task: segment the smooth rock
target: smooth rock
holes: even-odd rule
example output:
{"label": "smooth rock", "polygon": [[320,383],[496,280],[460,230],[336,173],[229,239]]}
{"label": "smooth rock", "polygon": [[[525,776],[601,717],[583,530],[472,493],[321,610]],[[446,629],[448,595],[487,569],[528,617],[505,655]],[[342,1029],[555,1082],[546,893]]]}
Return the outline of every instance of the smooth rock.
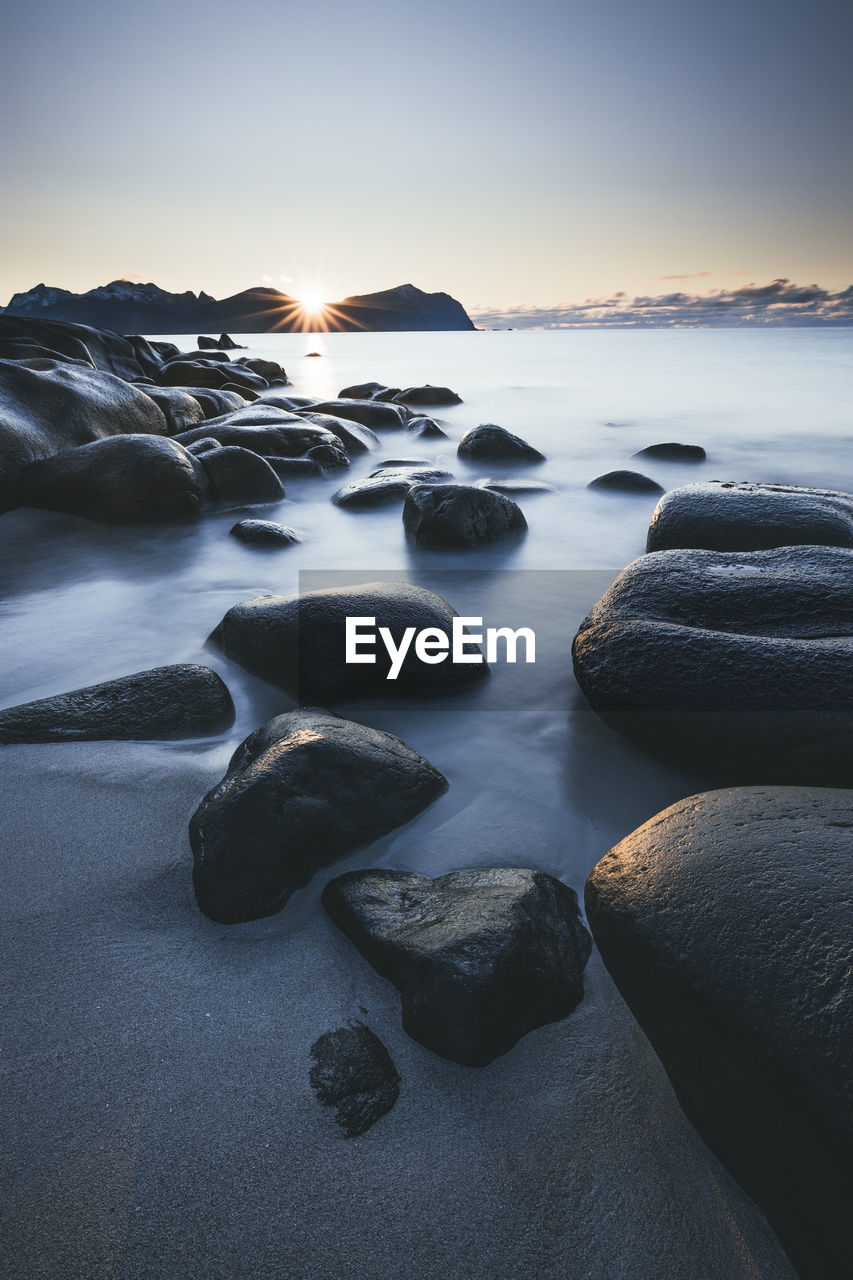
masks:
{"label": "smooth rock", "polygon": [[235,712],[230,693],[221,678],[212,670],[201,665],[181,664],[151,669],[84,688],[0,710],[0,743],[42,743],[104,740],[174,740],[224,733],[234,722]]}
{"label": "smooth rock", "polygon": [[310,406],[313,412],[327,414],[357,422],[373,430],[401,429],[406,425],[407,417],[405,411],[399,406],[372,400],[338,399]]}
{"label": "smooth rock", "polygon": [[133,434],[107,437],[32,464],[21,475],[17,489],[20,504],[73,514],[110,523],[125,523],[196,515],[206,499],[208,483],[204,466],[176,440],[150,435]]}
{"label": "smooth rock", "polygon": [[637,472],[623,469],[602,474],[588,483],[586,487],[591,490],[595,490],[628,493],[651,493],[660,494],[664,493],[663,487],[649,477]]}
{"label": "smooth rock", "polygon": [[545,460],[545,455],[522,439],[499,426],[492,424],[482,424],[467,431],[460,440],[457,449],[458,457],[478,461],[539,462]]}
{"label": "smooth rock", "polygon": [[172,436],[191,429],[204,420],[204,413],[198,399],[178,387],[164,387],[151,383],[137,384],[160,408],[166,420],[168,434]]}
{"label": "smooth rock", "polygon": [[354,421],[329,414],[315,413],[309,410],[300,412],[300,416],[305,420],[330,432],[339,438],[349,455],[368,452],[379,447],[380,439],[372,430]]}
{"label": "smooth rock", "polygon": [[408,491],[403,510],[403,523],[406,534],[416,546],[424,548],[469,548],[526,532],[527,523],[521,509],[509,498],[504,495],[470,486],[444,484],[438,485],[419,484]]}
{"label": "smooth rock", "polygon": [[198,388],[177,386],[170,389],[190,395],[200,405],[204,419],[209,420],[226,416],[246,406],[246,399],[242,393],[224,389]]}
{"label": "smooth rock", "polygon": [[[231,658],[253,674],[305,701],[328,702],[364,697],[423,696],[446,693],[481,679],[490,673],[486,662],[453,663],[450,655],[441,663],[424,663],[417,655],[414,643],[409,646],[396,679],[387,679],[391,664],[386,647],[377,636],[374,663],[346,663],[345,634],[347,617],[375,617],[375,628],[386,627],[398,649],[406,631],[433,628],[450,635],[456,612],[444,598],[424,588],[401,582],[373,582],[355,586],[324,589],[288,596],[261,596],[231,607],[210,638]],[[466,645],[467,655],[483,654],[477,645]],[[362,655],[372,651],[363,646]]]}
{"label": "smooth rock", "polygon": [[249,450],[264,457],[301,458],[310,452],[316,462],[330,468],[349,467],[349,459],[340,440],[329,432],[299,419],[292,421],[273,420],[268,424],[253,425],[245,420],[234,422],[230,420],[210,422],[174,438],[187,446],[201,439],[214,438],[224,445],[231,445]]}
{"label": "smooth rock", "polygon": [[229,350],[246,349],[237,343],[223,332],[218,339],[212,337],[200,336],[197,339],[197,346],[202,350],[220,349],[221,350]]}
{"label": "smooth rock", "polygon": [[309,1074],[310,1082],[318,1101],[323,1105],[336,1107],[336,1120],[347,1138],[360,1136],[393,1107],[399,1095],[400,1077],[384,1044],[367,1026],[357,1024],[340,1028],[317,1039],[311,1049],[313,1061]]}
{"label": "smooth rock", "polygon": [[302,537],[291,528],[275,522],[256,519],[244,519],[235,524],[230,530],[230,534],[242,541],[255,545],[281,547],[302,543]]}
{"label": "smooth rock", "polygon": [[670,1076],[683,1107],[703,1138],[768,1218],[803,1280],[828,1280],[848,1274],[850,1258],[849,1208],[853,1200],[853,1043],[851,856],[853,852],[853,790],[758,787],[706,792],[678,802],[621,841],[596,865],[586,887],[586,906],[593,933],[608,969]]}
{"label": "smooth rock", "polygon": [[551,492],[556,492],[556,486],[540,481],[510,477],[505,479],[486,478],[476,481],[476,487],[510,495],[517,494],[531,494]]}
{"label": "smooth rock", "polygon": [[220,924],[251,920],[279,912],[296,890],[306,885],[316,871],[412,819],[446,790],[446,778],[420,755],[397,738],[315,708],[304,708],[276,717],[249,736],[234,753],[224,779],[203,798],[190,823],[196,898],[202,911]]}
{"label": "smooth rock", "polygon": [[647,540],[647,551],[675,548],[702,548],[731,551],[749,551],[791,545],[853,546],[853,494],[792,486],[725,482],[690,484],[674,489],[664,495],[652,514]]}
{"label": "smooth rock", "polygon": [[853,550],[801,546],[746,553],[676,550],[650,553],[627,566],[581,625],[573,645],[574,670],[581,688],[601,719],[627,737],[677,765],[710,770],[714,777],[734,781],[844,782],[851,777],[853,743]]}
{"label": "smooth rock", "polygon": [[376,870],[350,872],[329,882],[322,895],[327,912],[376,970],[401,991],[403,1027],[412,1038],[443,1057],[468,1066],[483,1066],[507,1051],[530,1030],[568,1016],[583,997],[583,970],[591,952],[591,939],[582,925],[575,892],[547,873],[523,868],[493,868],[455,872],[432,880],[407,872]]}
{"label": "smooth rock", "polygon": [[338,394],[338,399],[345,399],[368,400],[388,397],[393,398],[398,392],[400,388],[391,388],[380,382],[372,381],[344,388]]}
{"label": "smooth rock", "polygon": [[407,431],[413,438],[449,438],[447,433],[437,421],[430,417],[421,416],[410,419],[406,426]]}
{"label": "smooth rock", "polygon": [[673,442],[668,442],[648,446],[636,452],[633,457],[675,462],[704,462],[707,456],[705,450],[702,446]]}
{"label": "smooth rock", "polygon": [[462,403],[462,398],[448,387],[427,385],[407,388],[396,392],[393,397],[394,402],[409,405],[434,406],[443,406],[456,405]]}
{"label": "smooth rock", "polygon": [[284,498],[285,490],[280,477],[265,459],[254,452],[240,447],[226,446],[213,450],[208,450],[199,457],[209,478],[213,499],[220,502],[260,504],[277,502]]}
{"label": "smooth rock", "polygon": [[452,474],[437,468],[408,468],[380,468],[367,478],[351,481],[332,495],[332,500],[336,505],[349,508],[373,508],[402,502],[411,487],[418,483],[437,483],[453,479]]}

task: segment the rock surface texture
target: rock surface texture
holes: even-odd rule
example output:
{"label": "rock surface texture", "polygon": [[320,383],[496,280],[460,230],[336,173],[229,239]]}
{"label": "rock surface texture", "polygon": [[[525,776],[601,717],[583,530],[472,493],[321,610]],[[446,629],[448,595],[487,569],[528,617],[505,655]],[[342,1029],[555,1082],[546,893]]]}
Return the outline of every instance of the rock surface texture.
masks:
{"label": "rock surface texture", "polygon": [[794,787],[757,787],[708,792],[680,801],[622,840],[597,864],[586,885],[586,906],[593,933],[607,966],[670,1076],[686,1112],[714,1152],[767,1215],[803,1280],[827,1280],[847,1274],[850,1260],[849,1207],[853,1200],[853,1001],[850,980],[853,953],[851,859],[853,840],[853,791]]}
{"label": "rock surface texture", "polygon": [[731,551],[750,551],[797,545],[820,545],[853,547],[853,494],[793,486],[724,482],[709,482],[689,485],[670,490],[659,502],[652,516],[647,539],[647,551],[681,548],[700,548]]}
{"label": "rock surface texture", "polygon": [[458,457],[479,461],[534,462],[545,461],[544,455],[538,450],[504,428],[493,424],[482,424],[467,431],[462,437],[457,448]]}
{"label": "rock surface texture", "polygon": [[204,797],[190,821],[190,838],[194,861],[194,887],[200,909],[214,921],[225,924],[262,918],[280,911],[295,891],[306,885],[317,870],[412,819],[442,793],[448,784],[442,774],[400,739],[315,708],[304,708],[276,717],[249,736],[235,751],[223,780]]}
{"label": "rock surface texture", "polygon": [[657,552],[639,558],[623,571],[580,626],[573,645],[574,670],[580,687],[602,719],[634,741],[676,763],[709,769],[715,777],[737,782],[788,781],[844,784],[850,778],[853,748],[853,550],[800,546],[748,553],[729,553],[699,550]]}
{"label": "rock surface texture", "polygon": [[313,1062],[309,1075],[311,1085],[321,1105],[336,1107],[336,1120],[347,1138],[360,1136],[393,1107],[399,1095],[400,1077],[384,1044],[368,1027],[361,1024],[339,1028],[322,1036],[311,1046]]}
{"label": "rock surface texture", "polygon": [[505,495],[473,486],[446,484],[420,484],[408,490],[403,511],[404,530],[413,544],[425,549],[466,549],[524,533],[528,524],[519,506]]}
{"label": "rock surface texture", "polygon": [[583,997],[583,970],[591,950],[590,938],[581,923],[575,892],[544,872],[520,868],[494,868],[455,872],[433,880],[405,872],[372,870],[352,872],[330,881],[322,894],[326,910],[376,970],[396,986],[402,997],[403,1027],[411,1037],[441,1056],[467,1066],[483,1066],[510,1049],[523,1035],[544,1024],[567,1017]]}

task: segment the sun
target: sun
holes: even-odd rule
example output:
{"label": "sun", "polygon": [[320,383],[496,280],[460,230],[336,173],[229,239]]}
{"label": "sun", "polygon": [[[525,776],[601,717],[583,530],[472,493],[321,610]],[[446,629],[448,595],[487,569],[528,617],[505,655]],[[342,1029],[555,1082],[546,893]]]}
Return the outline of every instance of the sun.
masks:
{"label": "sun", "polygon": [[299,300],[300,308],[307,316],[314,317],[320,317],[324,312],[327,304],[327,300],[323,294],[316,288],[306,288],[300,295]]}

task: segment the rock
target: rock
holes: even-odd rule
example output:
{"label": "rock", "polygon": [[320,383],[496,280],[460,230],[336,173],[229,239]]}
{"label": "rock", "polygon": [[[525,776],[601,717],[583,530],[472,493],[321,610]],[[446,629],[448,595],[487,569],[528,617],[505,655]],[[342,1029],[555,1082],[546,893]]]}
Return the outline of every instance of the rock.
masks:
{"label": "rock", "polygon": [[275,389],[264,393],[260,398],[263,405],[269,405],[294,414],[311,408],[322,403],[315,397],[309,397],[289,395],[285,395]]}
{"label": "rock", "polygon": [[301,543],[302,537],[291,528],[275,522],[256,519],[244,519],[235,524],[229,532],[242,541],[255,545],[281,547]]}
{"label": "rock", "polygon": [[279,476],[264,458],[252,451],[235,446],[225,446],[212,450],[207,450],[200,457],[209,479],[213,498],[221,502],[259,504],[272,503],[282,500],[286,494]]}
{"label": "rock", "polygon": [[458,443],[457,452],[459,457],[476,461],[539,462],[545,460],[545,455],[514,434],[499,426],[492,424],[482,424],[467,431]]}
{"label": "rock", "polygon": [[492,868],[455,872],[432,881],[412,873],[379,870],[353,871],[327,883],[322,901],[333,920],[371,964],[401,992],[403,1028],[414,1039],[441,1056],[468,1066],[485,1066],[534,1028],[568,1017],[583,997],[583,971],[591,950],[590,938],[582,925],[575,892],[545,872],[521,868]]}
{"label": "rock", "polygon": [[658,460],[676,462],[704,462],[707,456],[704,448],[697,445],[670,442],[656,444],[643,448],[632,456],[639,458],[650,458]]}
{"label": "rock", "polygon": [[110,523],[122,523],[191,516],[198,514],[206,495],[207,479],[203,465],[175,440],[156,436],[132,434],[104,438],[32,464],[23,473],[17,486],[20,504],[78,515]]}
{"label": "rock", "polygon": [[629,470],[616,470],[598,476],[587,484],[587,489],[628,493],[651,493],[660,494],[664,493],[664,488],[652,479],[640,473]]}
{"label": "rock", "polygon": [[386,458],[379,465],[378,470],[407,468],[425,466],[431,466],[430,459],[424,457],[410,456],[408,457]]}
{"label": "rock", "polygon": [[406,413],[399,406],[370,400],[338,399],[310,406],[315,413],[328,414],[357,422],[373,430],[402,429],[406,423]]}
{"label": "rock", "polygon": [[201,405],[197,399],[178,387],[164,387],[148,383],[142,384],[136,383],[159,406],[166,420],[168,434],[172,436],[191,429],[204,420],[204,414]]}
{"label": "rock", "polygon": [[674,548],[701,548],[730,551],[751,551],[783,546],[812,544],[853,547],[853,495],[843,492],[779,485],[709,482],[679,487],[665,494],[652,515],[646,547],[650,551]]}
{"label": "rock", "polygon": [[45,357],[65,363],[76,362],[113,374],[128,383],[141,376],[157,377],[164,357],[163,349],[172,345],[152,343],[139,336],[121,336],[116,332],[96,329],[89,326],[11,314],[0,314],[0,359],[18,360],[33,356]]}
{"label": "rock", "polygon": [[[456,612],[441,596],[418,586],[396,582],[373,582],[350,587],[315,590],[301,595],[256,597],[230,608],[210,638],[233,660],[255,675],[305,701],[329,702],[367,697],[442,695],[488,676],[489,666],[484,662],[453,662],[450,656],[441,663],[424,663],[410,644],[395,680],[387,679],[391,664],[386,647],[378,637],[375,646],[376,663],[355,664],[344,661],[347,617],[375,617],[375,628],[386,627],[398,649],[406,630],[433,628],[450,635]],[[466,654],[482,653],[476,645],[467,645]]]}
{"label": "rock", "polygon": [[239,382],[235,381],[229,381],[223,384],[221,390],[229,392],[231,394],[239,394],[243,401],[253,402],[259,398],[259,393],[257,389],[248,387],[242,378]]}
{"label": "rock", "polygon": [[185,351],[178,350],[164,357],[164,363],[169,364],[176,362],[191,363],[198,363],[206,366],[232,363],[230,356],[217,349]]}
{"label": "rock", "polygon": [[322,353],[317,351],[314,351],[306,353],[305,358],[321,358]]}
{"label": "rock", "polygon": [[392,399],[398,392],[400,388],[391,388],[379,382],[374,381],[343,388],[338,394],[339,399],[371,400],[388,396]]}
{"label": "rock", "polygon": [[669,1074],[684,1109],[706,1142],[767,1216],[803,1280],[827,1280],[849,1272],[849,1207],[853,1200],[853,1005],[849,976],[853,962],[850,891],[853,790],[757,787],[708,792],[680,801],[625,838],[597,864],[586,886],[586,906],[593,933],[608,969]]}
{"label": "rock", "polygon": [[303,411],[299,414],[303,419],[332,433],[339,438],[349,455],[367,452],[379,447],[379,437],[370,429],[352,421],[332,415]]}
{"label": "rock", "polygon": [[853,754],[853,550],[802,546],[747,553],[677,550],[650,553],[627,566],[581,625],[573,645],[574,671],[583,692],[602,719],[630,739],[679,766],[707,769],[716,777],[739,781],[844,781],[849,780]]}
{"label": "rock", "polygon": [[270,420],[269,424],[251,425],[248,419],[233,420],[237,415],[231,415],[227,420],[206,422],[199,427],[174,438],[187,447],[201,439],[215,439],[223,445],[231,445],[249,450],[264,457],[297,458],[303,457],[309,452],[317,463],[330,468],[349,467],[349,459],[340,440],[329,432],[295,417],[291,420]]}
{"label": "rock", "polygon": [[414,417],[407,424],[407,432],[415,438],[428,438],[432,437],[449,438],[447,433],[435,419],[428,417]]}
{"label": "rock", "polygon": [[172,390],[180,391],[191,396],[200,405],[204,419],[215,419],[232,413],[246,406],[246,399],[241,393],[221,389],[181,387],[173,387]]}
{"label": "rock", "polygon": [[317,870],[412,819],[444,791],[447,779],[414,750],[392,736],[312,707],[277,716],[248,737],[236,750],[224,779],[203,798],[190,823],[196,897],[201,910],[218,923],[236,923],[278,913],[296,890],[306,885]]}
{"label": "rock", "polygon": [[232,340],[227,334],[223,333],[218,339],[204,336],[197,337],[197,346],[203,350],[209,350],[214,349],[227,350],[246,349]]}
{"label": "rock", "polygon": [[427,385],[418,387],[412,387],[398,391],[393,397],[394,403],[428,406],[456,405],[462,403],[461,397],[447,387]]}
{"label": "rock", "polygon": [[332,501],[339,506],[356,509],[373,508],[402,502],[411,487],[417,483],[435,483],[453,479],[452,474],[439,469],[427,468],[382,468],[372,473],[370,477],[351,481],[332,495]]}
{"label": "rock", "polygon": [[235,712],[229,691],[219,676],[208,667],[184,664],[155,668],[77,690],[0,710],[0,744],[89,741],[106,739],[125,740],[176,740],[224,733],[234,722]]}
{"label": "rock", "polygon": [[204,437],[193,441],[185,446],[188,452],[197,457],[200,457],[213,450],[217,450],[223,447],[219,441],[210,437]]}
{"label": "rock", "polygon": [[0,512],[17,504],[16,485],[19,476],[30,464],[88,443],[125,432],[163,436],[168,428],[162,410],[146,393],[110,373],[58,360],[43,359],[25,363],[0,359]]}
{"label": "rock", "polygon": [[337,1107],[336,1121],[348,1138],[360,1136],[392,1109],[399,1095],[400,1077],[386,1048],[380,1039],[363,1024],[354,1024],[323,1035],[311,1047],[313,1062],[309,1075],[311,1085],[321,1105]]}
{"label": "rock", "polygon": [[510,495],[515,494],[530,494],[550,492],[556,492],[556,487],[549,483],[521,478],[492,479],[488,478],[476,481],[476,487]]}
{"label": "rock", "polygon": [[521,509],[507,496],[471,486],[443,484],[427,485],[419,484],[408,491],[403,510],[403,523],[406,534],[416,546],[424,548],[469,548],[525,532],[527,523]]}
{"label": "rock", "polygon": [[164,365],[160,375],[160,384],[218,389],[227,388],[237,389],[240,394],[266,389],[268,383],[264,378],[241,365],[224,361],[216,361],[212,357],[220,353],[206,351],[204,359],[196,360],[179,359],[168,362]]}
{"label": "rock", "polygon": [[285,369],[277,362],[259,358],[241,357],[235,362],[241,366],[260,376],[270,386],[280,384],[285,385],[289,383]]}
{"label": "rock", "polygon": [[265,456],[265,459],[282,479],[294,479],[311,477],[323,474],[324,469],[322,463],[312,457],[284,458],[272,456]]}

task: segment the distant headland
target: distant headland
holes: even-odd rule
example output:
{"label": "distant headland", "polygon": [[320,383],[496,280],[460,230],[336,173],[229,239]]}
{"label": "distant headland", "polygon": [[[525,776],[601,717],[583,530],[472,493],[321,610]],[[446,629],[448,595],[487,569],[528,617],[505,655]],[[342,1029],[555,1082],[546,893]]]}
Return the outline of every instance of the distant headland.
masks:
{"label": "distant headland", "polygon": [[40,283],[28,292],[15,294],[2,313],[83,324],[120,333],[159,333],[180,334],[232,330],[242,333],[351,331],[417,331],[472,330],[476,327],[461,304],[446,293],[427,293],[410,284],[371,294],[347,297],[341,301],[310,306],[271,287],[257,286],[221,300],[203,292],[171,293],[154,284],[117,280],[81,294]]}

